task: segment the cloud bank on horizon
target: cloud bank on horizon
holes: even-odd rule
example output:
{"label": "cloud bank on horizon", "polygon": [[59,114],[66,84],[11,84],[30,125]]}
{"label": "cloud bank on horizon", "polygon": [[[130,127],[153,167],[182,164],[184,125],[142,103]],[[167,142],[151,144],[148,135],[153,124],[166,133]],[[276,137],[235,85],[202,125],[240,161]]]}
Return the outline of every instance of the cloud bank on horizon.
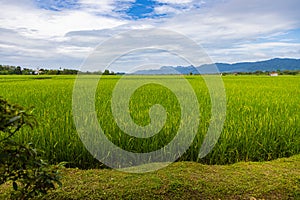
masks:
{"label": "cloud bank on horizon", "polygon": [[[24,67],[63,68],[77,68],[97,45],[111,37],[124,31],[149,28],[162,28],[180,33],[190,38],[203,47],[214,62],[232,62],[254,61],[280,57],[300,58],[300,0],[276,0],[272,1],[266,0],[255,0],[251,1],[241,0],[139,0],[58,0],[24,0],[20,1],[0,0],[1,5],[0,20],[0,64],[19,65]],[[185,63],[176,63],[180,65]]]}

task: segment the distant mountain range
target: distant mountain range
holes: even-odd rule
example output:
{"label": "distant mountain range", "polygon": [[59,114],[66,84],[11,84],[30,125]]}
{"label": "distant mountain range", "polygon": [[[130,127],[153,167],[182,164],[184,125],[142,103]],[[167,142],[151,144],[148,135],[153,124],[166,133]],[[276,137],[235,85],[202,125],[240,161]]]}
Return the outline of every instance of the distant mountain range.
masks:
{"label": "distant mountain range", "polygon": [[[264,61],[252,62],[244,62],[231,64],[225,63],[214,63],[218,68],[219,72],[224,73],[246,72],[265,71],[274,71],[281,70],[279,71],[290,70],[300,70],[300,59],[280,58],[275,58],[268,60]],[[205,72],[209,73],[211,67],[212,69],[213,64],[207,64],[196,67],[192,66],[179,66],[175,67],[171,66],[163,66],[159,69],[141,70],[135,72],[132,74],[188,74],[192,73],[195,74],[199,74],[199,71],[203,71],[205,68]]]}

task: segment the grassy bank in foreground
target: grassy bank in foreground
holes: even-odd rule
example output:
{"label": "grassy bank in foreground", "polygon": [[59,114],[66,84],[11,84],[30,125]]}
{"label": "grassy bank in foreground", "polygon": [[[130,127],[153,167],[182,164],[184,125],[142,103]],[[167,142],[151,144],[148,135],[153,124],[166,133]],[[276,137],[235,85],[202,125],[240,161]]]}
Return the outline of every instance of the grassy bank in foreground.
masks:
{"label": "grassy bank in foreground", "polygon": [[[107,169],[99,170],[100,169],[90,170],[68,169],[63,170],[63,187],[45,196],[44,199],[126,199],[228,199],[253,199],[252,197],[259,199],[300,199],[300,154],[289,158],[284,158],[268,162],[243,162],[230,165],[218,165],[210,166],[192,162],[180,162],[172,164],[168,167],[152,173],[140,174],[132,174],[119,172]],[[0,199],[5,199],[8,191],[6,186],[0,186]]]}

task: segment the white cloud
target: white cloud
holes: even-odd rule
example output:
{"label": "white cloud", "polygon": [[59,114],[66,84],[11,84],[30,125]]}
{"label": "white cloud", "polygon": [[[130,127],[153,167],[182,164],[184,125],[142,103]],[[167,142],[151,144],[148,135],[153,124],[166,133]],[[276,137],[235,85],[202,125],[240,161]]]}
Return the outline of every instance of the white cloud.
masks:
{"label": "white cloud", "polygon": [[[262,40],[266,40],[269,38],[275,38],[279,35],[284,36],[288,31],[300,28],[300,13],[297,11],[300,6],[300,2],[296,1],[288,0],[284,2],[278,0],[272,2],[272,5],[267,6],[269,2],[265,0],[259,1],[248,2],[242,1],[232,0],[198,10],[192,10],[188,12],[182,13],[163,21],[157,22],[157,26],[176,31],[186,35],[205,47],[205,48],[215,61],[231,61],[238,62],[250,57],[246,48],[240,49],[238,54],[230,50],[240,44],[267,42]],[[280,50],[281,46],[277,45],[271,47],[273,51],[270,53],[266,53],[262,45],[255,49],[257,55],[268,55],[264,58],[280,57],[285,56],[289,57],[288,53],[284,53]],[[257,59],[253,51],[252,60]],[[293,53],[293,57],[297,56],[296,53]],[[299,52],[297,57],[300,57]]]}
{"label": "white cloud", "polygon": [[[89,38],[85,38],[75,41],[70,41],[71,38],[65,35],[70,32],[76,31],[109,29],[127,23],[126,20],[118,18],[98,15],[79,9],[75,10],[67,9],[57,12],[57,11],[42,9],[32,2],[28,0],[20,1],[16,1],[0,0],[1,5],[0,20],[0,27],[1,33],[0,44],[0,56],[1,62],[12,64],[18,62],[18,65],[39,65],[56,66],[65,64],[68,65],[68,61],[74,64],[74,60],[77,60],[77,67],[88,54],[91,48],[95,47],[99,42],[99,38],[95,38],[96,41],[92,42],[92,46]],[[92,7],[92,2],[84,2],[86,4]],[[91,46],[87,47],[79,44],[86,43]],[[107,9],[107,7],[102,7],[98,4],[99,8]]]}
{"label": "white cloud", "polygon": [[177,9],[168,5],[163,5],[161,6],[155,7],[154,12],[157,14],[178,14],[182,12],[180,9]]}
{"label": "white cloud", "polygon": [[256,61],[260,60],[264,60],[276,57],[280,57],[299,58],[300,43],[276,42],[263,42],[261,43],[250,43],[235,45],[225,48],[221,48],[207,49],[210,53],[212,59],[217,60],[222,60],[222,62],[226,62],[233,63],[237,62],[236,57],[238,57],[240,62]]}
{"label": "white cloud", "polygon": [[157,2],[161,3],[176,4],[185,4],[193,2],[193,0],[157,0]]}
{"label": "white cloud", "polygon": [[[2,8],[0,14],[0,27],[4,28],[15,29],[13,30],[22,28],[25,30],[37,30],[34,32],[30,32],[24,33],[28,36],[33,35],[33,37],[39,36],[44,37],[62,36],[68,32],[78,30],[85,30],[102,29],[115,27],[126,23],[126,21],[122,19],[118,19],[110,17],[98,16],[83,10],[66,10],[59,12],[48,10],[40,9],[32,4],[26,6],[15,4],[8,3],[1,5]],[[95,9],[103,8],[101,9],[106,10],[106,4],[102,3],[100,7],[95,7]]]}
{"label": "white cloud", "polygon": [[124,13],[115,11],[123,11],[130,7],[133,0],[120,1],[116,0],[79,0],[76,8],[61,9],[57,11],[41,9],[31,0],[16,1],[0,0],[1,5],[0,20],[0,56],[1,62],[12,63],[17,61],[19,65],[32,63],[37,65],[41,62],[56,66],[61,64],[78,65],[96,45],[114,35],[126,30],[152,28],[156,27],[175,31],[185,35],[204,47],[211,57],[217,62],[234,62],[261,59],[266,59],[274,57],[300,57],[300,39],[290,38],[288,32],[291,30],[300,29],[300,0],[275,0],[271,2],[267,0],[255,0],[251,1],[241,0],[220,0],[206,1],[180,0],[156,0],[165,5],[159,5],[154,8],[154,13],[165,16],[160,18],[148,18],[137,20],[123,19]]}

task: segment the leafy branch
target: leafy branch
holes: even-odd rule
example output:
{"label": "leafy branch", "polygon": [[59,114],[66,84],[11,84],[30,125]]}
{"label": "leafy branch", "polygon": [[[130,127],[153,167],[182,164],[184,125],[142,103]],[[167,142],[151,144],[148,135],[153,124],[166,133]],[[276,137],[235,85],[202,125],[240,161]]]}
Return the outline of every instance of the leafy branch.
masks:
{"label": "leafy branch", "polygon": [[63,163],[54,166],[48,165],[45,161],[41,159],[41,151],[35,148],[31,143],[26,145],[18,143],[11,138],[24,126],[30,126],[32,129],[37,123],[31,112],[18,105],[13,105],[0,97],[0,172],[0,185],[9,181],[11,181],[14,190],[11,195],[11,198],[16,199],[28,199],[38,195],[45,194],[50,190],[55,189],[56,185],[61,186],[59,169],[65,164]]}

